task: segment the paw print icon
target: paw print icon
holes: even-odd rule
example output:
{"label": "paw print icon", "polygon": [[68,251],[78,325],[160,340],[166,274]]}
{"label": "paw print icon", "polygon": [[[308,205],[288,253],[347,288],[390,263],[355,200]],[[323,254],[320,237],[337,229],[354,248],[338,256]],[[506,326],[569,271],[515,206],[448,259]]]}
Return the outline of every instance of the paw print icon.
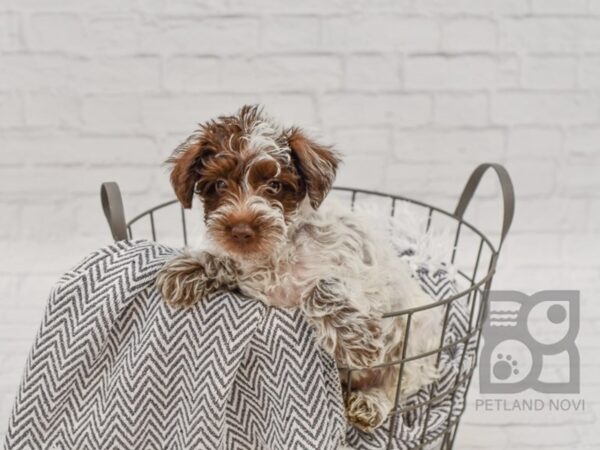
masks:
{"label": "paw print icon", "polygon": [[[578,393],[580,384],[579,355],[575,342],[579,329],[579,291],[542,291],[530,296],[517,291],[490,291],[487,315],[482,334],[484,341],[480,359],[479,377],[481,393],[518,393],[530,388],[542,393]],[[568,379],[554,379],[548,368],[557,367],[568,367]]]}

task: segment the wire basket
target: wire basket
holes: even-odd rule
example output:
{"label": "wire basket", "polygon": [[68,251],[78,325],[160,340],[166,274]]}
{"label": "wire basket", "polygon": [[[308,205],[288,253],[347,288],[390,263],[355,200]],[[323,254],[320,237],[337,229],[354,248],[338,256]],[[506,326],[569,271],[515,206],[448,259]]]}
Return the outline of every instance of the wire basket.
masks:
{"label": "wire basket", "polygon": [[[447,450],[453,448],[459,423],[466,404],[465,399],[476,367],[482,329],[486,316],[488,298],[500,251],[511,225],[514,213],[514,190],[509,174],[502,165],[491,163],[478,165],[467,181],[454,212],[449,212],[428,204],[405,197],[366,190],[340,187],[334,188],[334,194],[347,198],[352,209],[359,201],[378,202],[388,208],[391,215],[395,214],[400,204],[410,208],[413,213],[424,218],[425,232],[429,232],[437,225],[453,231],[453,242],[447,259],[455,268],[460,288],[430,305],[387,313],[383,317],[405,316],[407,325],[405,343],[409,338],[410,324],[412,316],[431,308],[444,307],[442,331],[439,347],[429,353],[407,357],[405,344],[400,360],[377,366],[398,365],[399,371],[396,393],[400,393],[404,365],[413,360],[434,355],[438,366],[443,351],[457,350],[458,370],[456,380],[441,393],[434,393],[433,388],[429,389],[428,395],[408,405],[400,402],[397,394],[385,448],[394,449],[394,436],[398,431],[398,418],[419,410],[425,414],[425,426],[414,441],[406,443],[405,447],[412,449],[437,448]],[[102,205],[113,237],[116,241],[141,237],[157,240],[177,246],[188,245],[190,219],[187,212],[174,200],[162,203],[126,221],[121,194],[118,185],[113,182],[102,183],[101,192]],[[491,168],[498,175],[503,199],[503,217],[499,243],[495,247],[486,235],[464,219],[465,212],[485,172]],[[467,308],[468,324],[464,336],[445,344],[449,312],[452,306],[460,302]],[[450,410],[447,418],[434,437],[426,435],[432,406],[442,399],[449,400]],[[472,343],[474,358],[465,358],[468,342]],[[161,216],[170,218],[170,226],[162,228]],[[350,388],[350,376],[354,368],[346,371],[348,378],[346,396]]]}

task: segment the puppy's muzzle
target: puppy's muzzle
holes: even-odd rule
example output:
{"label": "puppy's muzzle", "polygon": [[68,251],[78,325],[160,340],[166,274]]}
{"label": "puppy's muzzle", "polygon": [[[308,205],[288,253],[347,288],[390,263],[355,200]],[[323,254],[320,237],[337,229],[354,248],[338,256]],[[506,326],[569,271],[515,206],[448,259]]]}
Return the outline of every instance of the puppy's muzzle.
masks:
{"label": "puppy's muzzle", "polygon": [[234,242],[244,245],[252,242],[256,236],[255,232],[250,225],[246,223],[240,222],[232,226],[231,231],[231,236]]}

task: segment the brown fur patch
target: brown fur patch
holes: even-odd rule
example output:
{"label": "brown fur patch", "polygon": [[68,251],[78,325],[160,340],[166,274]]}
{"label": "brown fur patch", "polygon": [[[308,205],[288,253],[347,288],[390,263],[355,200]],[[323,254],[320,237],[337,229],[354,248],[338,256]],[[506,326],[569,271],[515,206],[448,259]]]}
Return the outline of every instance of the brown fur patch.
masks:
{"label": "brown fur patch", "polygon": [[288,142],[292,150],[292,154],[306,183],[309,198],[312,206],[316,209],[322,202],[330,190],[333,183],[340,160],[334,151],[329,147],[318,144],[307,137],[304,132],[297,128],[291,128],[289,132]]}

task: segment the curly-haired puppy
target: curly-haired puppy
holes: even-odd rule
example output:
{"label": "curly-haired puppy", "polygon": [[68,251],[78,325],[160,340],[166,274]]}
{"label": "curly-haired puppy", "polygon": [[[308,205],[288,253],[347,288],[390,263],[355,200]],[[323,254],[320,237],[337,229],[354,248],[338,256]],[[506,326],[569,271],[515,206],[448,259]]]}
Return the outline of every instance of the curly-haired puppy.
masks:
{"label": "curly-haired puppy", "polygon": [[[350,393],[346,401],[347,419],[363,431],[371,431],[381,424],[393,409],[400,365],[388,366],[384,364],[400,360],[403,352],[408,357],[430,351],[439,344],[439,334],[435,332],[440,317],[432,310],[384,320],[381,315],[394,309],[418,307],[432,302],[412,277],[409,269],[394,253],[389,244],[374,236],[367,225],[354,213],[319,207],[332,187],[339,161],[337,154],[330,148],[316,143],[297,128],[282,128],[253,106],[244,106],[237,114],[206,122],[178,148],[169,160],[172,165],[171,181],[178,198],[185,208],[190,208],[195,194],[202,200],[209,243],[206,249],[185,252],[167,263],[158,275],[157,283],[166,301],[175,306],[190,306],[212,292],[223,289],[235,289],[268,305],[283,307],[300,307],[314,328],[319,344],[334,356],[339,366],[363,370],[342,371],[343,384],[350,380]],[[401,396],[433,380],[436,372],[431,357],[413,359],[403,364]],[[410,339],[405,343],[406,330],[410,326]]]}

